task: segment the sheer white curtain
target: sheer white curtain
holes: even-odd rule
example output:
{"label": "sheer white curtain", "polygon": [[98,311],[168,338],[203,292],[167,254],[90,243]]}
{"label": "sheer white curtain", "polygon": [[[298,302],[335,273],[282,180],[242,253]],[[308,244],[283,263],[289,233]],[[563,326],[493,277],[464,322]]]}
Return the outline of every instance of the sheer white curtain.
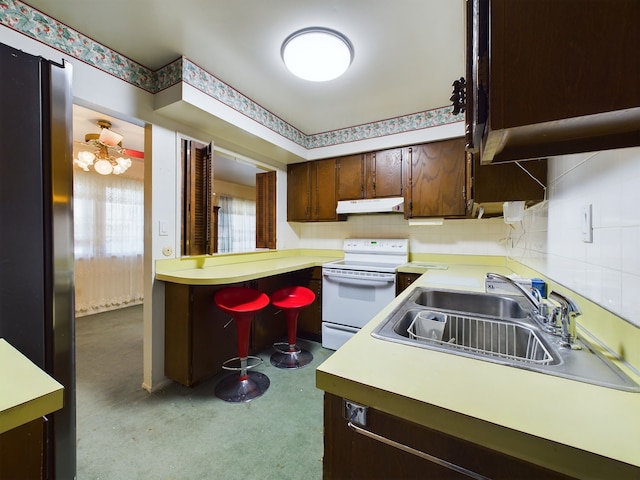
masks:
{"label": "sheer white curtain", "polygon": [[218,204],[220,207],[218,214],[218,253],[235,252],[243,252],[255,250],[256,224],[256,205],[255,201],[232,197],[224,195],[220,195]]}
{"label": "sheer white curtain", "polygon": [[104,176],[89,172],[74,172],[74,210],[75,304],[76,316],[80,316],[114,309],[143,302],[143,250],[144,218],[143,181],[114,175]]}

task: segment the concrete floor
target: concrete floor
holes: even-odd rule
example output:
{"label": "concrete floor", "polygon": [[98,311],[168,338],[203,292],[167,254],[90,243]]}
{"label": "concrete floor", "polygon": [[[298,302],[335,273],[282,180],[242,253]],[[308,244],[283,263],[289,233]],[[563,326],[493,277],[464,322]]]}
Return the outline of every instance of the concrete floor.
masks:
{"label": "concrete floor", "polygon": [[269,362],[271,351],[263,352],[264,364],[256,369],[268,376],[272,382],[266,394],[246,404],[231,404],[214,397],[215,385],[225,373],[192,389],[173,383],[161,391],[151,394],[142,389],[142,305],[114,311],[78,318],[76,323],[77,397],[77,471],[79,480],[100,479],[168,479],[321,479],[323,447],[323,392],[315,388],[315,368],[333,352],[316,343],[302,341],[303,346],[312,351],[315,360],[309,365],[299,370],[284,370],[273,367]]}

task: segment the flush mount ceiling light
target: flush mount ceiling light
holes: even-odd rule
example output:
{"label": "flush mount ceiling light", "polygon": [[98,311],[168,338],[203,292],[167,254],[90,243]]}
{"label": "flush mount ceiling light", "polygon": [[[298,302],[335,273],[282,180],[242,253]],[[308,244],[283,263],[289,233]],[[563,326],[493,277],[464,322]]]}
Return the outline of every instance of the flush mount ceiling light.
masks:
{"label": "flush mount ceiling light", "polygon": [[310,27],[295,32],[286,38],[281,49],[281,55],[286,66],[293,74],[305,80],[320,82],[334,79],[342,75],[349,67],[353,58],[353,47],[350,41],[343,35],[336,31],[321,27]]}
{"label": "flush mount ceiling light", "polygon": [[106,120],[98,120],[97,124],[102,129],[100,134],[86,134],[83,146],[88,147],[88,150],[79,151],[73,163],[85,171],[90,171],[88,166],[92,165],[95,171],[102,175],[116,174],[116,175],[124,173],[132,164],[131,159],[125,156],[125,150],[122,146],[122,136],[110,130],[112,123]]}

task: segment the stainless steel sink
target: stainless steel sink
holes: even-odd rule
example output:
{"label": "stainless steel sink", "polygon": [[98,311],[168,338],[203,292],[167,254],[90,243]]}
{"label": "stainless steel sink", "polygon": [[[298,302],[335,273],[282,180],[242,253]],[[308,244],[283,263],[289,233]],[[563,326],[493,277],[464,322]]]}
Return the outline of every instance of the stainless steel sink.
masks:
{"label": "stainless steel sink", "polygon": [[528,306],[524,307],[514,298],[504,296],[490,295],[474,292],[452,291],[429,289],[420,289],[419,292],[412,297],[412,301],[419,305],[432,308],[445,310],[484,315],[502,318],[512,318],[523,319],[528,317],[529,310]]}
{"label": "stainless steel sink", "polygon": [[[505,296],[485,293],[417,287],[409,297],[381,322],[372,333],[373,338],[469,357],[611,388],[640,393],[640,386],[608,359],[595,352],[578,339],[581,351],[561,347],[559,338],[544,331],[530,315],[531,309],[529,303],[519,297]],[[419,312],[431,312],[434,318],[446,319],[441,338],[427,336],[416,327]]]}

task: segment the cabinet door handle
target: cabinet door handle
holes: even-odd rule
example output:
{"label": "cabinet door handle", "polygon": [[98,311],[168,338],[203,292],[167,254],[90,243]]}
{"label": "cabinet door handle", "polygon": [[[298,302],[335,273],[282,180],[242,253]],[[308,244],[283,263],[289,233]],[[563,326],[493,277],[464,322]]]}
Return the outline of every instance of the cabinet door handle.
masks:
{"label": "cabinet door handle", "polygon": [[365,429],[360,427],[348,420],[348,426],[357,433],[390,446],[397,448],[403,451],[414,455],[426,460],[475,479],[480,480],[490,480],[489,478],[460,466],[452,463],[440,458],[395,441]]}

